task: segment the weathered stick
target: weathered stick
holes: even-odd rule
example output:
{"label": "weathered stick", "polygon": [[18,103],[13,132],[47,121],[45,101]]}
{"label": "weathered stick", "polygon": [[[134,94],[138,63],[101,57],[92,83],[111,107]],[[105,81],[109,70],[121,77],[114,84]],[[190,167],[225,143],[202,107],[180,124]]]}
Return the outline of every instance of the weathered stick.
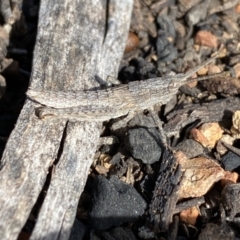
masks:
{"label": "weathered stick", "polygon": [[[8,141],[1,163],[0,188],[0,215],[5,217],[0,219],[0,239],[16,239],[21,229],[25,223],[34,204],[44,184],[49,168],[59,156],[59,161],[52,175],[51,183],[41,210],[31,239],[67,239],[75,216],[78,200],[84,186],[93,157],[96,149],[101,128],[101,123],[91,123],[75,122],[57,119],[46,121],[39,120],[35,115],[34,109],[36,105],[31,101],[27,100],[21,113],[15,128]],[[108,75],[116,76],[120,59],[121,59],[129,27],[132,5],[132,0],[121,1],[113,0],[70,1],[66,0],[42,0],[40,9],[38,33],[34,55],[33,69],[30,87],[35,89],[61,91],[87,89],[98,86],[95,78],[106,79]],[[60,141],[63,140],[63,150],[59,152]],[[65,139],[62,139],[64,128],[66,135]]]}

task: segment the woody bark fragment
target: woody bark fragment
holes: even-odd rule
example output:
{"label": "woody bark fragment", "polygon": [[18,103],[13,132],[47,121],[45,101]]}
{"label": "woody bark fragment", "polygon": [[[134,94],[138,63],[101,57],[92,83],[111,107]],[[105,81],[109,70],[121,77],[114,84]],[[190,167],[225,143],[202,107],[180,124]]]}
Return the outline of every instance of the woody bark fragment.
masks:
{"label": "woody bark fragment", "polygon": [[[27,219],[32,208],[36,201],[45,182],[49,167],[53,164],[54,160],[59,158],[58,162],[53,173],[50,185],[33,233],[30,239],[67,239],[69,235],[75,216],[79,196],[83,190],[90,166],[96,149],[101,128],[101,123],[88,123],[55,119],[44,121],[38,119],[35,115],[34,109],[36,105],[32,102],[27,100],[7,144],[1,163],[0,186],[0,215],[5,217],[0,220],[0,239],[16,239]],[[33,68],[30,87],[36,89],[57,91],[86,89],[98,86],[95,77],[106,79],[107,75],[116,76],[120,60],[122,56],[129,28],[132,5],[132,1],[106,1],[102,0],[82,1],[55,0],[51,1],[42,0],[39,15],[38,33],[34,55]],[[61,139],[63,144],[63,151],[59,153]],[[63,139],[63,130],[66,135]]]}

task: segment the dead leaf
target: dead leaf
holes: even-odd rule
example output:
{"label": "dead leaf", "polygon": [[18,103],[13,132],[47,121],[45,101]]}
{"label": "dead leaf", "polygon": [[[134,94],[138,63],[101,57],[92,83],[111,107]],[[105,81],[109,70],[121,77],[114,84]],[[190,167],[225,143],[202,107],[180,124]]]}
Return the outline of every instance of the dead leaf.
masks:
{"label": "dead leaf", "polygon": [[99,157],[100,165],[105,167],[106,169],[110,169],[111,165],[109,162],[110,162],[111,158],[112,157],[106,154],[101,154]]}
{"label": "dead leaf", "polygon": [[110,170],[104,167],[105,166],[97,165],[95,168],[95,169],[99,174],[103,174],[104,175],[108,173],[109,171]]}

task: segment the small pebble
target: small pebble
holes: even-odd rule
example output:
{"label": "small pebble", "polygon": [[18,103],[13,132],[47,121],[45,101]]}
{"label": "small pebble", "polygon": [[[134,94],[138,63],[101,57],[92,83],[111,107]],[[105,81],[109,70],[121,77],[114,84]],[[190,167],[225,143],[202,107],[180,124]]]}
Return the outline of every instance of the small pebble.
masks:
{"label": "small pebble", "polygon": [[209,65],[208,70],[208,75],[215,74],[223,72],[222,71],[219,66],[215,65]]}
{"label": "small pebble", "polygon": [[240,166],[240,156],[239,156],[234,153],[230,151],[228,153],[221,158],[221,161],[223,165],[225,170],[228,171],[232,171]]}
{"label": "small pebble", "polygon": [[130,129],[127,134],[125,138],[124,143],[126,148],[131,154],[135,159],[139,159],[146,164],[151,164],[159,160],[161,156],[162,151],[160,145],[159,147],[160,137],[159,132],[154,128],[137,128],[135,129]]}
{"label": "small pebble", "polygon": [[234,172],[232,172],[226,171],[225,175],[220,181],[222,187],[224,188],[226,185],[231,184],[237,183],[239,177],[238,173]]}
{"label": "small pebble", "polygon": [[212,48],[217,48],[218,44],[218,42],[217,37],[210,32],[201,30],[200,32],[199,30],[195,37],[195,43]]}
{"label": "small pebble", "polygon": [[180,215],[180,219],[181,221],[191,225],[195,225],[197,220],[198,215],[199,217],[199,212],[198,208],[194,206],[194,207],[189,208],[182,211],[181,211]]}
{"label": "small pebble", "polygon": [[201,76],[203,76],[207,74],[208,72],[208,67],[202,67],[202,68],[198,70],[197,74]]}
{"label": "small pebble", "polygon": [[133,222],[144,213],[145,209],[147,205],[145,201],[139,193],[135,189],[133,186],[126,184],[117,178],[112,176],[109,180],[103,176],[99,176],[93,180],[92,199],[92,206],[88,218],[93,228],[100,230],[105,230],[115,226],[118,226],[124,223],[128,223]]}
{"label": "small pebble", "polygon": [[236,13],[240,13],[240,3],[235,6],[235,11]]}
{"label": "small pebble", "polygon": [[192,139],[185,139],[178,144],[175,149],[178,150],[182,151],[189,159],[192,158],[196,157],[202,154],[203,154],[204,150],[203,146],[199,143]]}
{"label": "small pebble", "polygon": [[215,122],[208,122],[210,123],[205,123],[202,125],[197,129],[195,128],[191,129],[190,133],[194,140],[195,140],[202,144],[203,146],[212,148],[215,147],[216,144],[218,140],[222,137],[223,131],[220,126],[219,123]]}
{"label": "small pebble", "polygon": [[134,33],[130,32],[129,33],[125,48],[125,53],[128,53],[132,51],[138,47],[139,42],[139,38]]}

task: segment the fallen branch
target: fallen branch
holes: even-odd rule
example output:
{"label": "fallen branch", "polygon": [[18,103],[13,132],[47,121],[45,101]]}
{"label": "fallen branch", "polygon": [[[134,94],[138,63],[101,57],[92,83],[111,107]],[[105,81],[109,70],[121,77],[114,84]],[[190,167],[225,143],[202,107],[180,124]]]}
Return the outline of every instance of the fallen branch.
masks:
{"label": "fallen branch", "polygon": [[[38,105],[27,99],[14,129],[11,134],[2,158],[0,180],[0,215],[4,216],[0,221],[0,239],[16,239],[27,219],[44,185],[48,171],[57,158],[57,164],[52,173],[52,178],[46,197],[39,214],[31,239],[67,239],[69,235],[75,216],[78,200],[83,190],[91,163],[96,150],[101,129],[101,124],[65,121],[60,119],[40,120],[36,117],[34,109]],[[38,32],[34,54],[33,69],[30,88],[40,90],[73,90],[86,89],[98,86],[96,78],[106,79],[108,75],[115,77],[118,71],[118,67],[123,51],[129,27],[132,7],[132,0],[122,1],[112,0],[72,1],[42,0],[40,10]]]}

